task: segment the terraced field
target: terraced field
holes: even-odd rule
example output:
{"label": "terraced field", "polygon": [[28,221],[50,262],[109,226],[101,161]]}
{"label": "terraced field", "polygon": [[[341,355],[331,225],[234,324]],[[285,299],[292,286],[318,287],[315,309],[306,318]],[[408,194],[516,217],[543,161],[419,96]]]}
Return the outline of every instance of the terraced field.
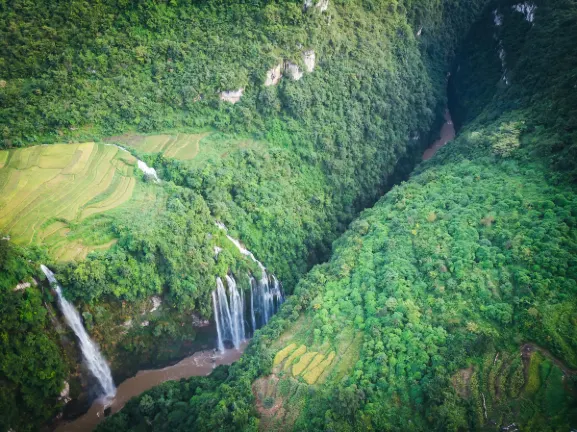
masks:
{"label": "terraced field", "polygon": [[491,430],[493,425],[503,424],[510,425],[509,430],[550,430],[550,422],[567,422],[566,428],[557,430],[571,430],[570,425],[577,417],[577,410],[576,406],[577,396],[571,383],[576,378],[577,370],[571,369],[542,349],[532,344],[522,345],[520,352],[497,351],[489,352],[482,361],[471,364],[468,368],[459,371],[452,377],[452,384],[458,396],[470,402],[470,409],[480,430]]}
{"label": "terraced field", "polygon": [[131,199],[138,182],[134,172],[135,159],[132,155],[113,146],[91,143],[44,145],[15,150],[0,151],[0,230],[10,236],[12,241],[19,244],[45,244],[56,259],[67,260],[85,257],[91,250],[104,249],[113,245],[115,240],[109,236],[95,236],[89,241],[76,233],[91,224],[95,216],[121,207]]}
{"label": "terraced field", "polygon": [[360,352],[362,341],[362,335],[348,328],[339,333],[331,343],[325,342],[320,345],[315,345],[307,320],[302,317],[293,326],[279,338],[272,348],[276,351],[273,361],[272,373],[268,376],[257,379],[253,385],[253,392],[261,418],[261,430],[268,430],[273,431],[290,429],[306,405],[306,396],[312,391],[311,387],[321,386],[326,383],[333,382],[340,382],[346,374],[351,372]]}
{"label": "terraced field", "polygon": [[144,154],[161,153],[166,157],[187,161],[196,166],[200,165],[209,160],[226,157],[232,151],[236,149],[261,147],[255,140],[233,138],[219,133],[205,132],[194,134],[181,133],[153,135],[142,135],[130,133],[122,135],[110,137],[104,141],[120,145],[130,147]]}

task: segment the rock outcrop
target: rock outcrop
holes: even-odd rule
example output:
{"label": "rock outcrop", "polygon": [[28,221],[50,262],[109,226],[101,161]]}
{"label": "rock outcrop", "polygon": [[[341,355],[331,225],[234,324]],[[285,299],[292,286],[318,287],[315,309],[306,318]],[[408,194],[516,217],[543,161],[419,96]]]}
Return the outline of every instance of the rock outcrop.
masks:
{"label": "rock outcrop", "polygon": [[301,79],[303,75],[303,73],[297,65],[286,60],[285,65],[285,74],[290,78],[293,80],[297,81]]}
{"label": "rock outcrop", "polygon": [[243,94],[245,88],[241,88],[237,90],[225,91],[221,92],[220,97],[221,100],[234,104],[238,102]]}
{"label": "rock outcrop", "polygon": [[[320,12],[324,12],[328,9],[329,1],[330,0],[320,0],[313,6],[316,7]],[[304,0],[303,7],[304,11],[312,7],[313,5],[313,0]]]}
{"label": "rock outcrop", "polygon": [[70,386],[67,380],[64,383],[64,387],[60,394],[59,399],[61,401],[65,404],[66,404],[71,401],[70,392]]}
{"label": "rock outcrop", "polygon": [[267,71],[266,78],[264,85],[268,87],[269,86],[275,85],[279,82],[282,77],[282,72],[283,64],[281,63],[280,62],[277,66]]}
{"label": "rock outcrop", "polygon": [[308,50],[303,53],[303,60],[305,64],[305,68],[308,73],[313,72],[315,65],[316,56],[314,51],[312,50]]}

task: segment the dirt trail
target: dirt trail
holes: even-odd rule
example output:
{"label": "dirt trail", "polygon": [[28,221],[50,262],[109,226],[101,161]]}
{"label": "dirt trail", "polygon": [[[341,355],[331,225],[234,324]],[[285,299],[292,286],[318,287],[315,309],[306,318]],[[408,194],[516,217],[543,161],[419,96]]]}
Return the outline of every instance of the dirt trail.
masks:
{"label": "dirt trail", "polygon": [[538,351],[545,356],[550,360],[562,370],[564,374],[569,375],[577,375],[577,369],[570,368],[563,362],[557,358],[548,350],[533,343],[525,343],[521,348],[521,353],[523,358],[529,358],[533,352]]}

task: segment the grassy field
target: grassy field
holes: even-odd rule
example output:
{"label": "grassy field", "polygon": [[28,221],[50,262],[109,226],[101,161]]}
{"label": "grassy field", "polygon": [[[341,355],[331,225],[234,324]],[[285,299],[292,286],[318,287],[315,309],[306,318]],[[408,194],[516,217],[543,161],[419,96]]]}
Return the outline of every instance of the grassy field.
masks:
{"label": "grassy field", "polygon": [[224,158],[232,151],[237,149],[260,148],[261,144],[253,140],[233,138],[224,134],[209,132],[204,132],[193,134],[180,133],[153,135],[142,135],[131,133],[108,138],[104,141],[133,148],[139,152],[146,154],[157,153],[162,153],[165,157],[188,161],[193,165],[199,166],[212,159]]}
{"label": "grassy field", "polygon": [[[130,154],[110,145],[90,143],[43,145],[21,149],[0,151],[0,230],[10,235],[13,242],[20,244],[45,244],[54,258],[62,261],[83,258],[91,251],[111,247],[116,241],[99,220],[99,216],[129,206],[139,185],[135,172],[136,159]],[[141,191],[137,194],[142,197],[145,191]]]}
{"label": "grassy field", "polygon": [[116,241],[111,229],[110,218],[129,218],[134,211],[141,215],[150,210],[158,199],[162,189],[138,181],[139,171],[135,169],[137,159],[129,153],[109,144],[113,143],[132,148],[141,153],[154,153],[161,152],[167,157],[187,161],[194,166],[200,166],[211,160],[226,157],[235,150],[261,147],[261,143],[248,139],[235,139],[219,133],[205,132],[194,134],[181,133],[157,135],[127,134],[106,139],[107,143],[55,144],[0,151],[0,232],[8,234],[16,244],[41,244],[47,247],[52,257],[59,261],[82,259],[91,251],[110,248]]}

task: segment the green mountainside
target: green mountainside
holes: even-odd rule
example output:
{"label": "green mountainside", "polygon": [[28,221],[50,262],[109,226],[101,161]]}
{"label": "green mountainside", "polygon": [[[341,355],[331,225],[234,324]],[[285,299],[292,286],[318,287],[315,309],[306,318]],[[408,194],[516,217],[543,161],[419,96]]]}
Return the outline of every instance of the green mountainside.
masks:
{"label": "green mountainside", "polygon": [[[95,141],[121,145],[156,169],[162,182],[152,182],[133,166],[122,168],[137,197],[110,212],[88,215],[85,221],[49,220],[73,229],[69,241],[94,246],[72,261],[54,255],[51,242],[12,243],[9,227],[0,226],[1,307],[0,384],[0,430],[37,430],[62,410],[61,391],[67,379],[73,399],[80,396],[78,353],[55,313],[55,302],[38,275],[40,262],[54,269],[67,297],[78,306],[90,335],[98,342],[118,381],[141,369],[165,364],[194,351],[199,335],[191,320],[212,318],[211,296],[217,276],[261,273],[257,265],[239,253],[214,222],[222,222],[280,279],[289,298],[269,324],[257,332],[241,359],[229,367],[219,366],[211,376],[166,383],[140,395],[98,427],[98,431],[259,430],[498,430],[513,424],[520,430],[569,430],[577,427],[575,375],[577,371],[577,209],[576,180],[577,59],[573,47],[577,30],[577,6],[570,0],[526,2],[473,0],[342,0],[305,6],[299,1],[28,1],[0,2],[0,148],[14,153],[35,144]],[[458,137],[408,176],[443,122],[447,83]],[[0,191],[5,185],[8,157],[0,150]],[[281,64],[283,78],[269,86],[266,73]],[[223,100],[223,92],[243,90],[236,104]],[[150,312],[153,295],[162,298],[162,308]],[[111,199],[111,190],[87,205]],[[13,288],[25,280],[32,285],[22,291]],[[250,290],[248,278],[242,278],[239,289]]]}
{"label": "green mountainside", "polygon": [[[217,275],[259,273],[259,269],[237,251],[213,222],[222,221],[282,282],[289,295],[300,278],[314,264],[327,259],[333,241],[362,209],[375,202],[386,189],[409,173],[430,139],[429,131],[442,117],[447,72],[459,39],[478,14],[484,2],[330,2],[327,11],[290,1],[267,2],[101,1],[96,3],[78,0],[70,2],[6,2],[0,4],[1,55],[0,98],[1,146],[11,152],[1,152],[0,186],[9,187],[23,173],[6,174],[19,148],[32,144],[95,141],[120,144],[158,170],[162,184],[149,183],[136,168],[130,168],[138,179],[131,200],[115,209],[79,220],[46,217],[45,230],[59,229],[50,239],[17,244],[27,248],[37,245],[48,252],[21,281],[37,275],[40,261],[54,269],[67,298],[75,302],[92,337],[98,342],[119,381],[141,368],[165,364],[194,350],[198,330],[189,324],[192,316],[203,319],[212,317],[210,296]],[[27,418],[25,405],[12,402],[0,425],[28,431],[52,417],[62,405],[57,388],[63,386],[60,376],[53,375],[43,394],[22,388],[22,397],[43,408],[43,418]],[[72,398],[80,396],[78,354],[62,348],[59,362],[69,375]],[[1,378],[8,399],[23,378],[13,370],[16,360],[5,354]],[[180,154],[178,136],[206,134],[192,160],[172,158]],[[284,62],[292,63],[304,75],[297,81],[286,71],[277,85],[265,86],[267,71]],[[236,104],[221,100],[221,92],[245,89]],[[151,296],[162,296],[163,307],[151,314]],[[53,342],[75,339],[61,326],[64,334],[52,337]],[[5,295],[21,302],[23,293],[7,289]],[[315,67],[308,69],[304,57],[314,51]],[[109,188],[96,200],[106,200],[117,192]],[[59,251],[79,247],[80,253],[54,253],[54,243]],[[48,208],[54,197],[44,195],[41,208]],[[141,146],[138,135],[154,134]],[[44,303],[56,306],[47,290]],[[215,261],[214,246],[224,248]],[[66,206],[61,199],[51,211]],[[4,207],[11,211],[15,202],[7,201]],[[0,226],[7,239],[11,228]],[[248,280],[242,279],[241,289],[248,289]],[[11,342],[6,340],[6,352],[12,352]],[[194,146],[183,154],[194,155]]]}
{"label": "green mountainside", "polygon": [[[128,404],[123,411],[106,421],[98,431],[127,430],[507,430],[561,431],[573,429],[577,423],[576,395],[577,347],[575,328],[577,321],[577,200],[571,180],[574,167],[572,129],[575,91],[570,89],[576,69],[570,46],[575,35],[577,12],[574,3],[560,1],[537,5],[532,23],[508,2],[491,4],[468,36],[456,62],[451,85],[457,101],[460,130],[457,138],[416,169],[410,180],[387,193],[373,208],[364,212],[334,244],[330,262],[315,267],[298,283],[294,295],[265,329],[261,329],[240,361],[210,378],[165,383]],[[463,71],[502,66],[498,48],[505,50],[507,81],[502,70],[469,78]],[[495,26],[495,13],[500,15],[501,25]]]}

